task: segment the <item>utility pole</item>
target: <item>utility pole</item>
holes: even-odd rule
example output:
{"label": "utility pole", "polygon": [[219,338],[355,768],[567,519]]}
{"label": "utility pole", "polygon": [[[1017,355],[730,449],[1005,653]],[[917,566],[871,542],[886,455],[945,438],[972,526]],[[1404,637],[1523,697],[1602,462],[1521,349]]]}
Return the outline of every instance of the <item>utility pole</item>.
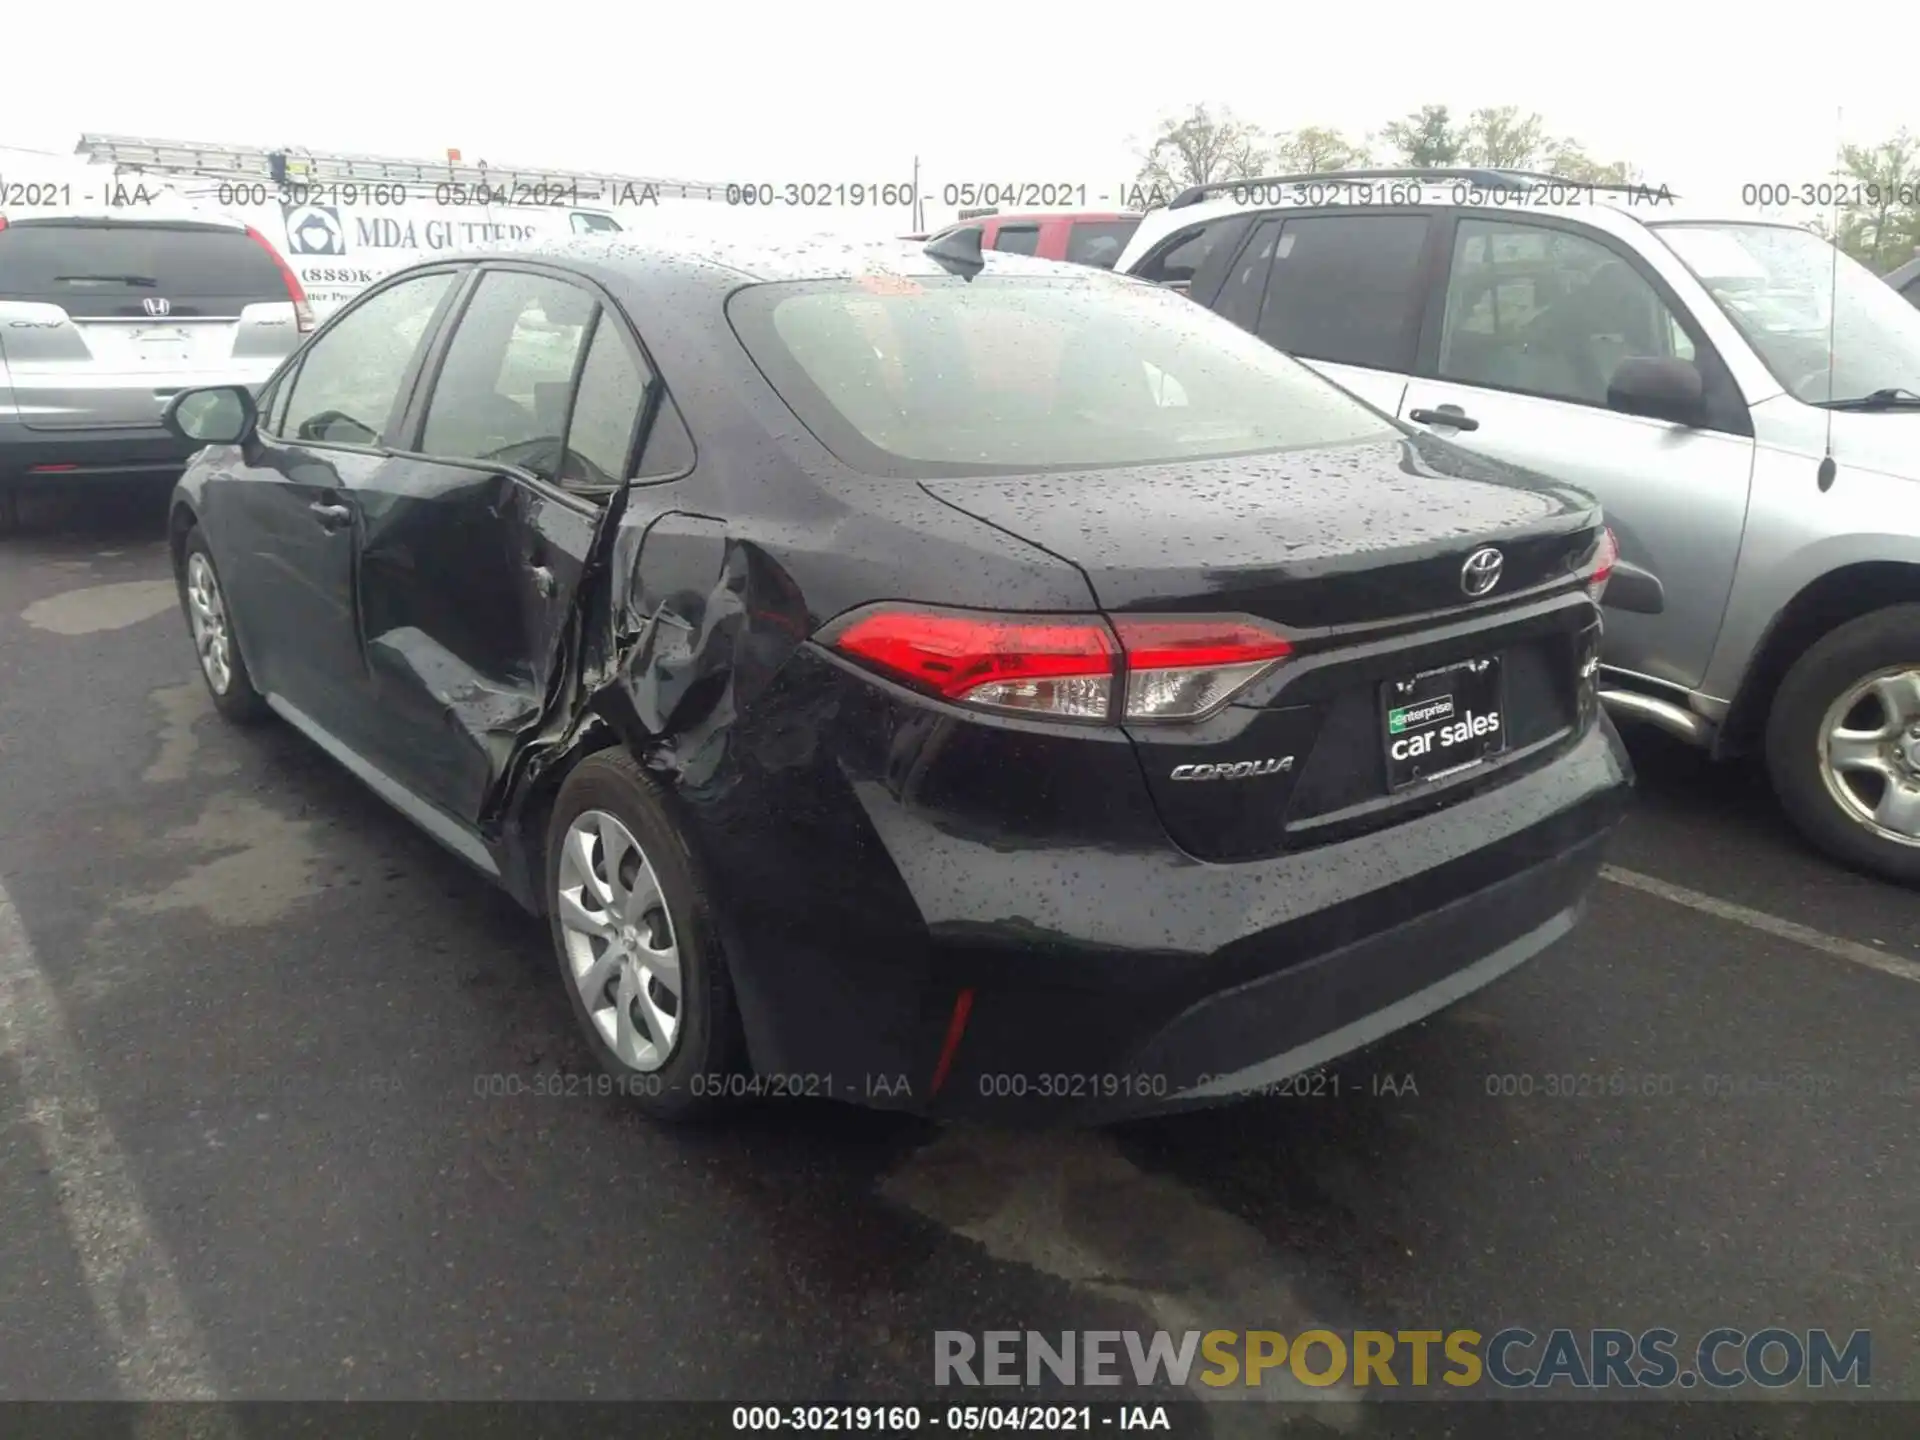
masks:
{"label": "utility pole", "polygon": [[923,209],[920,187],[920,163],[917,154],[913,162],[913,182],[912,221],[910,229],[912,233],[920,233],[924,230]]}

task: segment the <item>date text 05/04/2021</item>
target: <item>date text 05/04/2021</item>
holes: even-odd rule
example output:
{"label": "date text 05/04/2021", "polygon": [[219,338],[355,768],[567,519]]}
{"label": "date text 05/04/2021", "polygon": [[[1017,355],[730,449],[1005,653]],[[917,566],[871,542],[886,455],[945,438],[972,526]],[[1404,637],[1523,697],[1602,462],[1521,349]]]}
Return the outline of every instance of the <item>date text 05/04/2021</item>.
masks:
{"label": "date text 05/04/2021", "polygon": [[923,1406],[913,1405],[745,1405],[731,1407],[731,1429],[737,1432],[890,1433],[945,1432],[959,1435],[1006,1431],[1085,1433],[1103,1430],[1175,1430],[1168,1406],[1153,1404],[1009,1404]]}

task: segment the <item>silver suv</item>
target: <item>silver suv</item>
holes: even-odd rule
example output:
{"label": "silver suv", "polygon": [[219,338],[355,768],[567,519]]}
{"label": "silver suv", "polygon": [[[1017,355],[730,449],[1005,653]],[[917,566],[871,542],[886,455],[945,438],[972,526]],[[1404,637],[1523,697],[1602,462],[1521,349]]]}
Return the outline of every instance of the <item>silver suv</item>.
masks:
{"label": "silver suv", "polygon": [[1920,882],[1920,309],[1807,229],[1690,211],[1661,191],[1599,188],[1520,171],[1344,171],[1197,187],[1145,218],[1115,268],[1187,293],[1402,421],[1587,489],[1600,498],[1619,543],[1603,657],[1604,698],[1617,717],[1651,722],[1721,757],[1762,751],[1782,805],[1807,836],[1839,859],[1895,879]]}
{"label": "silver suv", "polygon": [[262,385],[315,322],[297,278],[265,237],[242,224],[146,206],[103,212],[32,212],[0,217],[0,534],[16,523],[19,490],[28,484],[69,485],[94,477],[178,474],[192,449],[159,424],[165,404],[182,389],[214,384]]}

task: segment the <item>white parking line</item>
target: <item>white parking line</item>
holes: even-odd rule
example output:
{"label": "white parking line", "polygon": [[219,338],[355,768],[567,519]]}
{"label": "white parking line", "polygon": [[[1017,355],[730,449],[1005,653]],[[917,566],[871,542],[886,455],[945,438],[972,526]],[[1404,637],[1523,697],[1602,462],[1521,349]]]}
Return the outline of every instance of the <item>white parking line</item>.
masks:
{"label": "white parking line", "polygon": [[0,1052],[17,1066],[29,1120],[41,1145],[59,1206],[107,1343],[112,1349],[123,1397],[135,1400],[218,1400],[221,1394],[203,1339],[187,1308],[172,1265],[145,1212],[133,1174],[94,1092],[50,981],[39,964],[10,897],[0,885]]}
{"label": "white parking line", "polygon": [[1796,923],[1670,883],[1645,874],[1609,865],[1602,867],[1603,878],[1722,919],[1728,920],[1900,979],[1920,984],[1920,963],[1881,952],[1868,945],[1836,937]]}

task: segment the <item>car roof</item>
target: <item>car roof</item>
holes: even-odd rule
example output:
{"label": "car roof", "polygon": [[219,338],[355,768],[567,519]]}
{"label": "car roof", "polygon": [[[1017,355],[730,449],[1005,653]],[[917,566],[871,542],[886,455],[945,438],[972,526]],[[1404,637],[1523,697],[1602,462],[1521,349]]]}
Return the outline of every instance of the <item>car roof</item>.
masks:
{"label": "car roof", "polygon": [[[841,279],[871,274],[915,278],[938,278],[954,273],[929,256],[922,245],[899,239],[860,240],[824,234],[779,240],[719,236],[705,232],[680,236],[651,229],[646,232],[626,232],[536,239],[512,246],[463,251],[436,258],[427,264],[519,259],[552,261],[606,278],[718,282],[730,290],[742,284]],[[982,252],[988,274],[1011,276],[1032,275],[1084,280],[1107,272],[1067,263],[995,251]]]}
{"label": "car roof", "polygon": [[136,206],[102,204],[86,206],[42,207],[8,213],[0,209],[9,227],[51,222],[109,223],[128,226],[189,224],[198,227],[245,232],[246,224],[229,215],[212,211],[178,197],[163,195]]}
{"label": "car roof", "polygon": [[[1293,176],[1241,181],[1238,197],[1232,188],[1210,194],[1187,192],[1170,205],[1148,211],[1114,268],[1126,271],[1170,235],[1207,220],[1242,214],[1350,208],[1367,203],[1366,194],[1347,194],[1350,188],[1365,186],[1389,190],[1397,197],[1416,186],[1420,194],[1395,203],[1501,214],[1517,218],[1525,215],[1584,219],[1617,234],[1648,225],[1667,223],[1756,223],[1754,217],[1687,203],[1654,185],[1619,191],[1586,187],[1584,182],[1546,177],[1514,177],[1515,182],[1534,186],[1514,202],[1459,203],[1459,186],[1479,187],[1479,182],[1450,173],[1428,180],[1403,175],[1383,176],[1329,172],[1320,177]],[[1557,185],[1580,197],[1568,203],[1535,203],[1557,199]]]}

